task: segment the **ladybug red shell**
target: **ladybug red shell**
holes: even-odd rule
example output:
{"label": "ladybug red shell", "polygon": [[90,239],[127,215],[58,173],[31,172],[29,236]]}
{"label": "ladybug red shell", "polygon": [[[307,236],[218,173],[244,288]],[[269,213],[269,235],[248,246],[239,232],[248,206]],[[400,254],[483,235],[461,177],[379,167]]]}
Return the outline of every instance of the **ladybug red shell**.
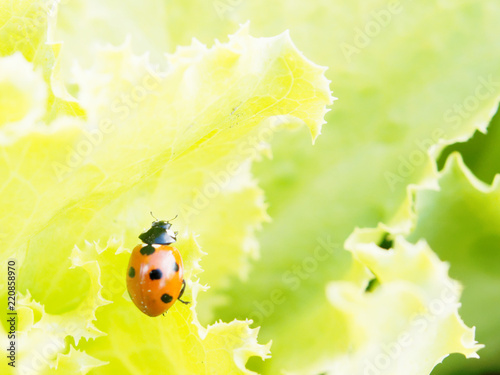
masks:
{"label": "ladybug red shell", "polygon": [[189,303],[180,299],[184,293],[185,283],[183,276],[184,269],[181,255],[177,249],[169,244],[176,242],[176,234],[170,229],[171,223],[157,220],[152,225],[150,229],[139,236],[143,243],[136,246],[132,252],[127,269],[127,288],[130,296],[135,305],[146,315],[153,317],[163,314],[178,300],[184,303]]}

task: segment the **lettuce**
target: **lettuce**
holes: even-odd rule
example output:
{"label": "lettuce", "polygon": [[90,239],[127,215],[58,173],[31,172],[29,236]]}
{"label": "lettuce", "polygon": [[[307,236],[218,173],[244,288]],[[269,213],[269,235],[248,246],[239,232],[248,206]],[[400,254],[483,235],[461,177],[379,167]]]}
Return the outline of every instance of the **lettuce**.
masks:
{"label": "lettuce", "polygon": [[[355,2],[169,1],[154,0],[146,4],[74,0],[67,2],[3,1],[0,22],[0,121],[2,204],[9,217],[2,217],[3,263],[11,256],[19,259],[19,366],[39,366],[37,373],[163,373],[426,374],[499,369],[496,315],[485,312],[497,288],[497,179],[489,186],[477,180],[473,173],[493,179],[498,172],[494,134],[486,135],[492,147],[471,149],[471,172],[454,153],[441,173],[436,162],[445,146],[467,141],[476,131],[486,132],[500,97],[499,4],[493,1]],[[149,225],[148,211],[165,219],[180,214],[173,225],[181,231],[178,246],[185,259],[190,307],[174,305],[165,318],[149,319],[132,306],[125,290],[123,270],[138,233]],[[332,103],[329,80],[340,99],[328,114],[326,107]],[[265,38],[251,38],[246,20],[251,20],[252,33]],[[313,64],[299,50],[330,70]]]}
{"label": "lettuce", "polygon": [[500,214],[497,208],[500,195],[498,175],[490,186],[476,178],[464,164],[459,153],[452,153],[448,159],[439,179],[439,191],[421,191],[416,196],[416,210],[418,217],[415,230],[409,238],[414,241],[418,237],[426,238],[435,251],[452,265],[450,273],[462,282],[464,287],[460,312],[466,322],[475,322],[478,338],[486,345],[486,349],[480,351],[481,360],[470,363],[457,356],[444,363],[443,373],[455,371],[474,371],[496,368],[498,359],[496,353],[499,349],[500,342],[496,333],[500,327],[497,317],[490,310],[490,306],[498,305],[499,301],[497,290],[500,286],[498,275],[499,253],[499,230]]}
{"label": "lettuce", "polygon": [[[41,42],[34,49],[6,50],[0,61],[3,71],[0,97],[11,100],[2,104],[2,205],[11,216],[2,216],[3,241],[2,264],[11,256],[18,260],[19,364],[20,373],[113,373],[117,372],[222,373],[253,373],[244,367],[250,356],[268,357],[270,344],[259,344],[256,330],[248,319],[200,325],[197,315],[197,297],[206,289],[224,284],[230,275],[245,275],[249,257],[258,254],[253,232],[266,217],[262,194],[248,168],[266,149],[267,138],[280,129],[307,125],[314,140],[320,131],[326,108],[332,101],[325,69],[309,61],[297,50],[286,33],[270,38],[253,38],[245,25],[225,43],[217,42],[209,48],[197,41],[167,56],[168,68],[161,69],[133,52],[128,42],[118,46],[103,46],[95,55],[92,67],[74,66],[71,79],[65,77],[61,45],[22,8],[5,21],[9,25],[26,23]],[[165,318],[151,319],[137,310],[127,296],[124,273],[130,249],[138,242],[137,235],[150,222],[149,211],[162,218],[179,212],[175,226],[182,229],[178,243],[184,257],[190,307],[175,306]],[[198,281],[203,257],[206,261],[206,286]],[[52,59],[36,60],[37,51],[52,50]],[[214,259],[231,260],[227,266],[219,266]],[[55,27],[51,14],[43,24]],[[2,372],[12,370],[2,361]],[[28,9],[44,5],[34,2]],[[8,113],[13,105],[18,112]]]}

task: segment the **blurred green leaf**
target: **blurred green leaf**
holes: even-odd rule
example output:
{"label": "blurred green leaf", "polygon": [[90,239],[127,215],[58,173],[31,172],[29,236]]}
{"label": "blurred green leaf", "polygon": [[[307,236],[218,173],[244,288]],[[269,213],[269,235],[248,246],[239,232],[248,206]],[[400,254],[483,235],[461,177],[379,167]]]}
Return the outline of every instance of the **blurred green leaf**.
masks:
{"label": "blurred green leaf", "polygon": [[425,238],[441,258],[451,264],[450,275],[460,281],[464,286],[460,313],[466,323],[477,326],[477,339],[487,347],[479,352],[481,360],[469,362],[458,356],[446,361],[436,369],[436,374],[452,374],[458,372],[478,373],[482,370],[499,371],[498,354],[500,347],[500,339],[497,333],[500,329],[500,322],[496,313],[500,298],[498,291],[500,287],[500,277],[498,272],[500,265],[500,210],[498,204],[500,197],[499,179],[498,174],[492,186],[488,186],[473,176],[465,166],[459,154],[454,152],[449,158],[439,179],[439,191],[421,191],[417,193],[416,200],[417,226],[409,239]]}
{"label": "blurred green leaf", "polygon": [[472,138],[465,142],[453,144],[445,148],[439,157],[438,162],[439,169],[442,169],[450,154],[456,151],[460,153],[465,163],[474,174],[476,176],[484,182],[491,184],[495,175],[500,173],[500,149],[498,145],[500,137],[500,111],[497,112],[487,129],[487,133],[483,133],[479,131],[475,132]]}

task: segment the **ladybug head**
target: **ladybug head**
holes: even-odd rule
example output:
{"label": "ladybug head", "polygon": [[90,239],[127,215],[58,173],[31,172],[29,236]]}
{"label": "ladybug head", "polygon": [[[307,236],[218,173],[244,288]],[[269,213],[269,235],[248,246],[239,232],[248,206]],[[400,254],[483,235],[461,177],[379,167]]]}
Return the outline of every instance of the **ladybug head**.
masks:
{"label": "ladybug head", "polygon": [[170,222],[161,220],[157,220],[152,223],[151,228],[145,232],[138,236],[145,243],[150,245],[153,244],[158,244],[167,245],[172,243],[176,241],[176,237],[177,233],[172,231]]}

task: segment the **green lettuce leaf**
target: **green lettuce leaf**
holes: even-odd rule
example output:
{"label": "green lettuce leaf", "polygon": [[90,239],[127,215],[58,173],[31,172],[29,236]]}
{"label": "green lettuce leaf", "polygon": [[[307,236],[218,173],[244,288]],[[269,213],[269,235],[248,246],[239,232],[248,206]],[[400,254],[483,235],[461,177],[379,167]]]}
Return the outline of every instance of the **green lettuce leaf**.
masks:
{"label": "green lettuce leaf", "polygon": [[386,233],[382,228],[373,230],[356,230],[346,242],[346,246],[352,253],[356,261],[365,267],[365,275],[358,273],[358,278],[350,281],[337,281],[330,284],[327,291],[330,302],[343,313],[348,331],[345,338],[349,343],[349,350],[326,365],[330,372],[337,374],[362,374],[373,373],[396,374],[427,374],[450,353],[458,352],[463,354],[468,358],[478,358],[476,351],[484,346],[478,345],[474,339],[474,328],[468,328],[458,314],[459,303],[462,286],[448,276],[449,264],[442,262],[423,240],[412,245],[401,236],[396,236],[391,248],[387,249],[377,246]]}
{"label": "green lettuce leaf", "polygon": [[[500,68],[500,55],[495,37],[499,32],[500,7],[495,1],[431,2],[398,2],[400,11],[391,12],[387,2],[310,2],[302,4],[275,2],[262,13],[263,2],[239,2],[215,26],[217,14],[210,4],[192,6],[170,5],[177,10],[182,7],[186,18],[195,19],[200,27],[193,35],[206,39],[224,33],[228,24],[250,18],[254,30],[264,34],[288,28],[299,46],[318,61],[331,67],[327,74],[334,84],[334,94],[340,98],[327,117],[328,124],[313,149],[309,147],[302,134],[284,134],[273,142],[273,160],[257,164],[254,169],[269,202],[269,215],[274,219],[259,236],[264,257],[255,264],[247,283],[236,282],[228,288],[229,302],[216,311],[226,319],[260,315],[261,337],[273,340],[273,359],[264,363],[255,360],[252,367],[264,373],[273,374],[283,369],[314,374],[314,364],[348,350],[342,320],[330,309],[325,293],[326,285],[332,280],[341,280],[350,275],[352,259],[339,251],[304,273],[304,263],[314,252],[320,241],[328,238],[339,249],[355,227],[376,227],[379,221],[399,232],[409,231],[414,220],[411,185],[432,188],[436,186],[437,170],[434,161],[442,146],[469,138],[477,128],[485,130],[498,104]],[[362,45],[358,52],[348,56],[342,49],[343,42],[355,46],[361,31],[376,22],[381,30]],[[306,338],[302,344],[291,342],[290,327],[294,327],[293,336]],[[283,297],[273,304],[271,297],[274,290],[282,291]],[[194,32],[177,31],[171,33],[183,40]],[[213,20],[213,35],[206,32],[209,17]],[[300,283],[300,288],[292,288],[296,283],[289,278],[290,272]],[[376,20],[384,15],[389,19],[383,26]],[[455,107],[469,107],[462,117]],[[475,97],[479,88],[482,100]],[[298,156],[295,147],[304,150]],[[470,326],[479,322],[467,320]]]}
{"label": "green lettuce leaf", "polygon": [[[485,251],[477,269],[463,256],[474,244],[474,220],[481,211],[457,219],[442,211],[441,221],[464,228],[460,250],[448,258],[456,243],[424,223],[434,211],[431,206],[414,211],[415,197],[445,182],[447,174],[439,177],[434,160],[445,145],[468,139],[477,130],[484,132],[499,99],[500,53],[497,47],[500,7],[496,0],[421,2],[314,2],[153,1],[143,5],[79,0],[61,4],[49,41],[62,40],[66,45],[44,44],[45,26],[34,28],[38,42],[19,48],[26,61],[18,65],[44,78],[39,91],[46,91],[46,110],[37,129],[5,125],[0,128],[13,145],[0,164],[6,180],[4,208],[17,214],[2,223],[7,246],[4,255],[16,254],[22,266],[21,290],[43,304],[46,316],[61,316],[78,310],[96,284],[96,276],[69,258],[75,244],[84,258],[102,265],[103,298],[112,302],[85,316],[89,338],[93,327],[109,335],[67,344],[51,363],[61,362],[61,371],[74,371],[75,361],[82,361],[81,371],[95,366],[95,373],[135,371],[146,355],[155,355],[175,371],[204,371],[205,358],[218,361],[217,370],[242,372],[247,358],[253,356],[249,368],[268,374],[287,372],[310,374],[365,371],[366,359],[392,345],[397,335],[412,326],[412,312],[429,309],[429,300],[450,281],[455,295],[443,316],[419,333],[412,352],[405,349],[392,365],[415,364],[414,373],[427,374],[441,358],[454,351],[473,357],[477,349],[472,332],[456,314],[460,290],[422,238],[451,266],[451,276],[464,285],[464,306],[459,310],[468,326],[477,325],[480,342],[488,344],[480,361],[467,361],[470,368],[495,368],[496,341],[487,334],[496,327],[493,317],[481,313],[492,290],[478,270],[495,265],[495,250]],[[191,310],[175,306],[164,325],[152,320],[141,326],[131,317],[120,273],[128,255],[122,249],[134,246],[138,229],[148,225],[144,212],[151,210],[163,218],[181,213],[174,226],[184,229],[179,244],[206,270],[200,274],[195,260],[189,262]],[[321,69],[310,64],[292,47],[290,54],[286,35],[272,39],[252,39],[241,33],[210,49],[196,41],[186,48],[193,36],[210,45],[217,39],[223,40],[249,18],[256,35],[276,35],[288,28],[300,50],[331,69],[326,73],[341,100],[327,118],[329,123],[313,149],[304,130],[282,133],[272,141],[273,159],[252,166],[251,161],[270,153],[268,143],[278,128],[307,124],[315,139],[330,95]],[[11,108],[5,97],[28,103],[33,94],[8,80],[0,89],[0,108]],[[18,18],[27,25],[31,12],[8,4],[23,17],[3,17],[4,30],[15,30]],[[258,344],[247,318],[262,326],[259,342],[273,340],[273,358],[263,361],[270,347]],[[37,112],[28,104],[17,106],[19,113],[0,116],[3,123]],[[458,200],[485,195],[490,187],[457,190]],[[80,159],[74,152],[84,139],[92,143],[92,151]],[[183,335],[194,351],[192,356],[172,345]],[[137,87],[154,86],[143,100],[131,100]],[[113,130],[101,138],[96,134],[103,119],[111,121]],[[61,258],[49,258],[43,245],[54,243]],[[496,171],[480,156],[476,158],[491,179]],[[396,235],[409,233],[415,222],[419,222],[410,244]],[[120,44],[129,34],[129,42],[121,47],[96,47],[96,42]],[[422,261],[417,268],[403,262],[411,255]],[[161,344],[153,346],[145,331],[166,333],[152,338]],[[256,240],[254,234],[267,219],[273,218]],[[32,142],[16,148],[15,136]],[[57,270],[52,280],[45,280],[47,268]],[[108,244],[94,256],[97,240]],[[10,59],[17,41],[5,48]],[[408,272],[395,275],[386,265]],[[484,244],[494,250],[495,235]],[[137,336],[145,349],[137,355]],[[148,51],[151,62],[136,54]],[[356,227],[376,227],[380,229],[354,231]],[[35,175],[34,168],[53,163]],[[136,333],[123,331],[123,326],[132,326]],[[84,33],[90,19],[95,27]],[[180,363],[171,363],[172,350]],[[57,176],[48,182],[38,176]],[[468,296],[469,282],[476,296]],[[446,359],[436,372],[453,361]],[[162,51],[170,51],[166,64]]]}
{"label": "green lettuce leaf", "polygon": [[500,149],[496,146],[500,140],[500,111],[497,112],[489,124],[486,134],[480,131],[476,131],[473,137],[466,141],[452,144],[446,147],[440,155],[438,161],[438,168],[442,169],[451,153],[455,151],[459,152],[462,156],[465,163],[474,175],[485,183],[491,184],[494,178],[500,171]]}
{"label": "green lettuce leaf", "polygon": [[[53,43],[54,36],[37,29],[38,37],[56,52],[46,61],[34,62],[18,53],[0,58],[0,64],[11,69],[2,79],[0,98],[11,98],[20,110],[15,116],[2,114],[0,170],[3,182],[1,200],[4,209],[14,215],[1,217],[3,247],[1,255],[2,265],[10,256],[18,259],[18,289],[24,296],[17,307],[33,319],[19,330],[20,341],[19,364],[25,370],[35,369],[38,374],[75,372],[112,373],[123,371],[186,373],[253,373],[245,368],[249,356],[268,357],[270,344],[258,344],[256,330],[247,319],[201,325],[197,317],[197,295],[208,287],[224,285],[232,274],[243,278],[248,271],[248,258],[258,256],[254,232],[266,218],[262,195],[250,173],[250,163],[267,150],[266,144],[278,129],[307,125],[314,140],[320,131],[327,105],[333,103],[324,69],[307,60],[295,47],[286,33],[270,38],[252,38],[245,25],[225,43],[216,42],[211,49],[196,41],[167,56],[168,69],[157,67],[144,56],[135,55],[129,44],[102,47],[94,57],[92,67],[76,66],[67,82],[59,45]],[[137,235],[149,224],[149,211],[165,219],[180,213],[174,227],[182,229],[178,247],[184,256],[190,308],[175,305],[166,318],[151,319],[140,313],[126,297],[125,270],[129,250],[138,242]],[[202,285],[199,281],[201,251],[199,245],[203,246],[207,267]],[[7,22],[31,22],[29,12]],[[48,341],[58,344],[48,353],[42,351]],[[218,265],[229,260],[233,262],[231,267]],[[42,364],[33,359],[42,352]],[[13,121],[25,123],[15,127]]]}
{"label": "green lettuce leaf", "polygon": [[464,284],[464,288],[460,313],[466,322],[477,326],[477,339],[487,347],[480,352],[481,360],[469,363],[458,356],[438,367],[438,374],[448,374],[457,371],[474,371],[499,369],[497,353],[500,349],[500,340],[496,334],[500,328],[500,323],[494,311],[500,300],[497,292],[500,287],[500,279],[498,273],[500,262],[500,212],[497,207],[500,197],[499,174],[490,186],[479,180],[466,168],[459,153],[452,153],[448,159],[439,179],[439,191],[419,191],[416,197],[416,210],[418,218],[414,232],[410,236],[411,241],[424,236],[437,254],[452,265],[449,273]]}

